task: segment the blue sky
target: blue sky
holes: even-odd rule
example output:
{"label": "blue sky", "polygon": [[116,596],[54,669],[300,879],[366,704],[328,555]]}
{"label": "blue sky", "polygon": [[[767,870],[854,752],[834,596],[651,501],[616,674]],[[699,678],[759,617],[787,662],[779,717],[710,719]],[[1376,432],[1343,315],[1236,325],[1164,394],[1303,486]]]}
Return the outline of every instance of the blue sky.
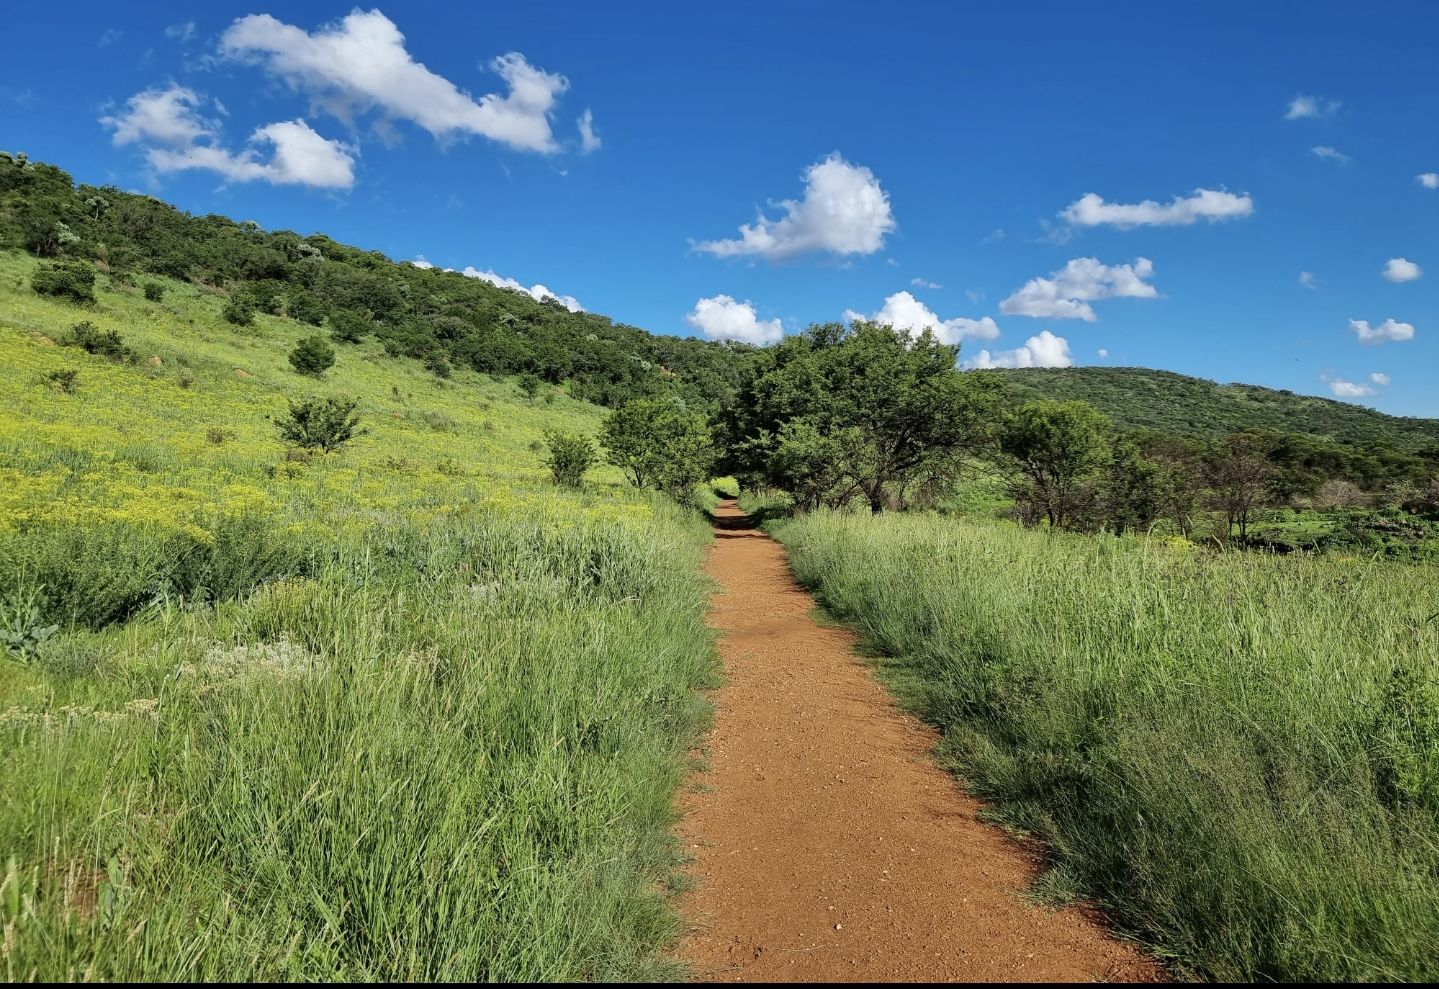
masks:
{"label": "blue sky", "polygon": [[1133,364],[1345,398],[1398,414],[1439,416],[1439,79],[1434,59],[1439,3],[1416,3],[1198,4],[986,4],[730,3],[721,8],[669,3],[468,5],[213,4],[189,14],[92,3],[24,5],[9,15],[0,44],[0,146],[62,165],[80,180],[151,192],[192,211],[221,213],[519,282],[652,331],[765,339],[852,312],[938,326],[970,364]]}

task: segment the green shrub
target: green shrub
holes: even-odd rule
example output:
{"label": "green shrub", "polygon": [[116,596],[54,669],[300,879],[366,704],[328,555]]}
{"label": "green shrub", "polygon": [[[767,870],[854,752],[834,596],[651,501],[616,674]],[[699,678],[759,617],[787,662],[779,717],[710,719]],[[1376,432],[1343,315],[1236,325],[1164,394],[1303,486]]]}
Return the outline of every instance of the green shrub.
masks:
{"label": "green shrub", "polygon": [[146,282],[143,287],[143,291],[145,299],[152,302],[159,302],[163,299],[165,292],[165,288],[162,284],[155,282]]}
{"label": "green shrub", "polygon": [[307,325],[318,326],[323,324],[326,314],[324,305],[318,297],[306,289],[294,287],[286,302],[286,311],[290,318]]}
{"label": "green shrub", "polygon": [[593,441],[587,436],[548,430],[544,433],[549,452],[544,462],[551,470],[554,482],[562,487],[577,488],[582,486],[584,473],[597,462],[598,454]]}
{"label": "green shrub", "polygon": [[367,431],[357,429],[361,417],[357,411],[358,399],[323,398],[289,403],[288,414],[275,420],[282,439],[303,449],[316,449],[327,453],[335,450]]}
{"label": "green shrub", "polygon": [[101,330],[87,320],[72,327],[69,344],[80,348],[92,355],[99,356],[120,363],[133,363],[138,359],[138,355],[124,343],[122,336],[115,330]]}
{"label": "green shrub", "polygon": [[448,380],[452,375],[452,368],[448,359],[443,351],[435,350],[426,355],[424,362],[426,369],[439,378]]}
{"label": "green shrub", "polygon": [[228,322],[237,326],[249,326],[253,324],[256,308],[253,302],[249,298],[236,293],[229,298],[222,310],[222,317]]}
{"label": "green shrub", "polygon": [[517,383],[522,393],[529,399],[533,401],[537,395],[542,383],[540,378],[536,375],[532,373],[525,373],[518,376]]}
{"label": "green shrub", "polygon": [[335,350],[322,335],[313,335],[300,340],[289,356],[290,363],[298,373],[318,378],[335,363]]}
{"label": "green shrub", "polygon": [[93,266],[86,262],[77,260],[60,260],[41,264],[32,277],[32,288],[39,294],[66,299],[78,303],[91,303],[95,302],[94,287],[96,274]]}
{"label": "green shrub", "polygon": [[353,344],[359,343],[374,331],[374,323],[366,316],[349,310],[334,310],[328,316],[331,336],[337,341]]}
{"label": "green shrub", "polygon": [[76,393],[79,374],[77,369],[60,369],[47,372],[44,376],[44,380],[63,394],[72,395]]}

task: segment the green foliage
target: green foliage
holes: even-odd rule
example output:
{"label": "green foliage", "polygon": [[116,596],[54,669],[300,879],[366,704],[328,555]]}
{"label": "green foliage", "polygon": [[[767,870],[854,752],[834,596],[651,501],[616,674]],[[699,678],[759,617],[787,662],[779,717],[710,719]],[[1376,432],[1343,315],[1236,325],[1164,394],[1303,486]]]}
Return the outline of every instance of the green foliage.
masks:
{"label": "green foliage", "polygon": [[1085,489],[1106,458],[1109,420],[1087,404],[1080,402],[1039,401],[1026,403],[1006,416],[997,434],[997,447],[1012,476],[1012,494],[1024,507],[1026,521],[1047,520],[1051,526],[1066,526],[1093,499],[1093,491]]}
{"label": "green foliage", "polygon": [[42,588],[31,588],[18,589],[0,600],[0,648],[12,658],[23,663],[33,662],[38,656],[41,646],[59,631],[59,625],[46,623],[44,616]]}
{"label": "green foliage", "polygon": [[374,331],[374,324],[367,316],[347,310],[331,311],[328,318],[331,335],[335,340],[345,343],[356,344],[361,342]]}
{"label": "green foliage", "polygon": [[357,429],[361,420],[357,399],[327,397],[290,402],[287,414],[275,421],[282,440],[302,449],[316,449],[327,453],[338,449],[366,431]]}
{"label": "green foliage", "polygon": [[1203,552],[1184,540],[1081,536],[930,516],[880,516],[821,512],[780,526],[796,576],[834,612],[857,625],[888,658],[875,668],[902,700],[943,731],[942,756],[1005,821],[1046,840],[1054,861],[1123,928],[1206,978],[1227,982],[1432,981],[1439,973],[1439,884],[1439,687],[1437,677],[1439,588],[1431,569],[1360,560]]}
{"label": "green foliage", "polygon": [[1298,434],[1339,444],[1362,444],[1373,447],[1392,447],[1414,454],[1439,447],[1439,420],[1392,417],[1352,403],[1241,384],[1224,384],[1165,371],[1140,368],[1078,367],[1055,369],[988,370],[977,373],[1001,383],[1005,392],[1020,400],[1043,398],[1085,401],[1125,426],[1213,438],[1248,430]]}
{"label": "green foliage", "polygon": [[736,402],[726,409],[722,426],[727,454],[725,466],[744,479],[760,480],[792,492],[802,505],[839,505],[860,497],[876,512],[890,500],[902,503],[909,485],[951,476],[959,459],[980,444],[989,410],[984,388],[955,370],[957,348],[940,344],[929,332],[917,336],[885,326],[858,321],[848,328],[838,324],[815,326],[759,354]]}
{"label": "green foliage", "polygon": [[89,263],[78,260],[60,260],[41,264],[32,277],[32,287],[38,294],[62,298],[77,303],[95,303],[94,287],[95,270]]}
{"label": "green foliage", "polygon": [[230,297],[222,309],[222,316],[225,321],[237,326],[248,326],[253,325],[256,308],[253,301],[245,296],[237,293]]}
{"label": "green foliage", "polygon": [[529,400],[533,401],[536,397],[541,386],[541,380],[537,375],[527,372],[519,376],[517,380],[517,384],[521,391]]}
{"label": "green foliage", "polygon": [[545,439],[548,451],[544,462],[551,471],[555,483],[563,487],[578,488],[582,487],[584,474],[598,461],[598,454],[592,439],[582,434],[566,433],[552,430],[545,433]]}
{"label": "green foliage", "polygon": [[292,286],[286,305],[286,311],[290,318],[307,325],[318,326],[322,325],[327,317],[324,306],[315,294],[299,286]]}
{"label": "green foliage", "polygon": [[139,356],[126,345],[120,333],[115,329],[101,330],[89,321],[84,321],[73,326],[70,333],[69,345],[81,348],[91,355],[99,356],[118,363],[135,363]]}
{"label": "green foliage", "polygon": [[301,339],[289,355],[289,361],[297,373],[318,378],[335,363],[336,355],[334,349],[323,335],[312,335]]}
{"label": "green foliage", "polygon": [[79,370],[72,369],[57,369],[46,372],[43,379],[63,394],[72,395],[76,393],[78,386]]}
{"label": "green foliage", "polygon": [[601,432],[601,441],[610,463],[622,469],[637,486],[656,488],[680,499],[689,487],[707,478],[713,463],[713,436],[706,415],[671,399],[638,399],[626,403],[607,417]]}
{"label": "green foliage", "polygon": [[146,300],[153,302],[159,302],[163,299],[165,292],[164,286],[160,283],[151,281],[144,284],[143,289],[143,293]]}

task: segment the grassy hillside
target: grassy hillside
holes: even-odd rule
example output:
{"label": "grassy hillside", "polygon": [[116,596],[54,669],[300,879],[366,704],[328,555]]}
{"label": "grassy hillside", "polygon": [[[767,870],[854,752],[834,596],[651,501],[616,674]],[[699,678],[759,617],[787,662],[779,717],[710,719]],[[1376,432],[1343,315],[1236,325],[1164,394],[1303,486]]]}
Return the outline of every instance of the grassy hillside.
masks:
{"label": "grassy hillside", "polygon": [[[262,311],[247,328],[222,320],[223,294],[190,281],[162,278],[162,300],[102,274],[93,306],[51,301],[32,292],[33,257],[5,252],[0,255],[0,631],[9,647],[0,652],[0,977],[15,979],[211,979],[550,980],[653,977],[676,923],[665,898],[671,874],[670,801],[705,713],[692,691],[714,675],[699,560],[708,531],[692,513],[628,487],[609,469],[594,471],[585,491],[563,494],[547,482],[537,446],[546,426],[592,433],[602,410],[545,384],[531,402],[514,383],[460,368],[445,380],[376,341],[338,346],[338,362],[320,381],[295,374],[285,355],[313,327]],[[286,448],[271,421],[293,397],[354,395],[368,433],[323,457]],[[77,321],[120,332],[136,360],[114,363],[66,344]]]}
{"label": "grassy hillside", "polygon": [[1018,401],[1045,398],[1086,401],[1124,425],[1207,437],[1250,429],[1302,434],[1343,443],[1384,444],[1415,454],[1439,448],[1439,420],[1394,417],[1353,404],[1243,384],[1224,384],[1165,371],[1140,368],[1081,367],[1057,369],[988,370],[977,373],[995,376]]}

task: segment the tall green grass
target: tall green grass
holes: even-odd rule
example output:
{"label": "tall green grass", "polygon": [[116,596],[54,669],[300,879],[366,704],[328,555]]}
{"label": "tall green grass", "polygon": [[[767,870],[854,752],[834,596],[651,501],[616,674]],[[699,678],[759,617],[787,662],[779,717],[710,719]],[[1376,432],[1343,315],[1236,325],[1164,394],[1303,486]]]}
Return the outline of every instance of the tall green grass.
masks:
{"label": "tall green grass", "polygon": [[[592,470],[582,491],[559,492],[545,480],[541,441],[546,429],[594,433],[603,410],[556,393],[554,402],[528,402],[513,383],[462,371],[440,380],[416,362],[390,359],[375,341],[341,347],[339,363],[318,382],[292,373],[285,355],[311,328],[265,314],[242,330],[221,319],[222,299],[192,285],[168,281],[163,303],[102,277],[94,305],[81,310],[30,291],[34,259],[0,251],[0,783],[0,978],[11,980],[568,980],[672,976],[664,948],[676,931],[671,803],[706,712],[694,691],[715,676],[701,565],[708,530],[698,513],[631,490],[611,467]],[[315,458],[285,450],[270,419],[293,397],[358,397],[368,433],[337,453]],[[117,365],[63,344],[79,318],[120,333],[143,360]],[[56,389],[51,373],[76,370],[76,388]]]}
{"label": "tall green grass", "polygon": [[1419,980],[1439,977],[1439,582],[1433,569],[1359,560],[1213,555],[1166,543],[1048,534],[1003,525],[936,518],[817,514],[780,527],[798,577],[891,657],[879,669],[899,696],[944,730],[943,755],[1007,820],[1047,837],[1061,876],[1106,904],[1123,926],[1202,975],[1229,980]]}
{"label": "tall green grass", "polygon": [[25,700],[0,714],[0,830],[6,870],[0,895],[0,974],[9,979],[199,979],[554,980],[632,978],[666,974],[659,954],[676,929],[664,892],[676,861],[669,831],[672,796],[706,712],[692,690],[713,676],[698,563],[706,531],[693,517],[658,505],[652,529],[602,523],[557,530],[502,515],[424,529],[402,526],[344,549],[311,576],[278,580],[218,607],[162,607],[106,632],[74,631],[43,669],[11,669],[7,693]]}

